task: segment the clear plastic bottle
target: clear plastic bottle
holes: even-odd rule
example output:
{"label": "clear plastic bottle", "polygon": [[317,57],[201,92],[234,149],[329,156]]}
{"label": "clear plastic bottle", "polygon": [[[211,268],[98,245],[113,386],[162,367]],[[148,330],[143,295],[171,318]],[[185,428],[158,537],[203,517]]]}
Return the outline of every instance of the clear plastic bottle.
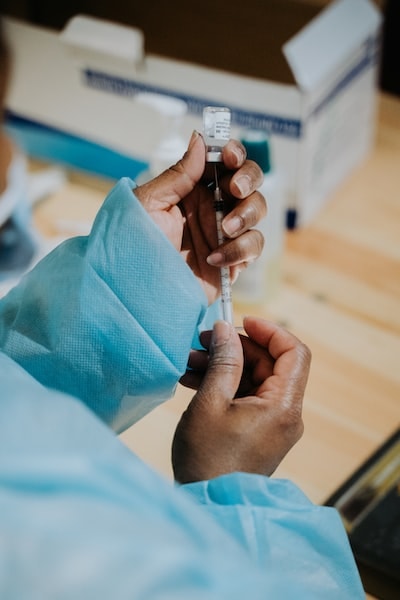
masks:
{"label": "clear plastic bottle", "polygon": [[149,160],[149,169],[139,175],[137,179],[137,183],[143,183],[156,176],[166,169],[177,162],[183,155],[187,148],[187,140],[184,139],[181,133],[183,119],[187,112],[187,105],[184,101],[174,97],[162,94],[147,92],[136,94],[135,99],[136,102],[145,104],[155,110],[162,116],[163,126],[160,132],[160,138],[158,143]]}
{"label": "clear plastic bottle", "polygon": [[276,297],[279,289],[281,276],[281,262],[284,249],[285,227],[285,212],[284,181],[277,171],[273,167],[270,137],[265,132],[257,130],[247,130],[240,139],[246,148],[248,158],[255,161],[260,166],[264,173],[264,180],[259,190],[266,198],[268,209],[268,215],[258,224],[257,228],[262,231],[265,239],[264,249],[260,257],[241,272],[233,287],[233,300],[241,304],[258,305],[265,304]]}

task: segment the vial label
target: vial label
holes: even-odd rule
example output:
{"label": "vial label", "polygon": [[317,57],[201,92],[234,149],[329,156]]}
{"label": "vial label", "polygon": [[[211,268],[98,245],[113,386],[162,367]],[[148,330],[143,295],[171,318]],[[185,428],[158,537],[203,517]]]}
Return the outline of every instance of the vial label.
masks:
{"label": "vial label", "polygon": [[203,115],[204,123],[204,133],[207,138],[215,144],[216,141],[226,143],[230,138],[230,130],[231,114],[229,108],[224,108],[206,107]]}
{"label": "vial label", "polygon": [[225,112],[215,114],[214,133],[214,137],[219,140],[228,141],[230,136],[230,115]]}
{"label": "vial label", "polygon": [[207,151],[206,158],[207,162],[220,162],[222,159],[222,150],[225,145],[230,139],[230,135],[231,113],[229,108],[225,107],[215,107],[209,106],[204,109],[203,114],[203,127]]}

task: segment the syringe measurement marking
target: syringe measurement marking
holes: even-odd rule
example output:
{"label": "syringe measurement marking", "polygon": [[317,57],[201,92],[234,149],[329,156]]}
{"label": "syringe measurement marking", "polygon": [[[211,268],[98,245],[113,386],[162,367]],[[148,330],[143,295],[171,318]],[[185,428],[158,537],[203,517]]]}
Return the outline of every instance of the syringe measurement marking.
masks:
{"label": "syringe measurement marking", "polygon": [[[221,304],[223,320],[233,324],[233,317],[232,296],[230,276],[230,267],[220,267],[221,293]],[[222,226],[222,222],[224,214],[223,211],[223,202],[218,182],[216,164],[215,166],[215,183],[216,187],[214,193],[215,208],[217,231],[218,246],[224,243],[224,236]]]}

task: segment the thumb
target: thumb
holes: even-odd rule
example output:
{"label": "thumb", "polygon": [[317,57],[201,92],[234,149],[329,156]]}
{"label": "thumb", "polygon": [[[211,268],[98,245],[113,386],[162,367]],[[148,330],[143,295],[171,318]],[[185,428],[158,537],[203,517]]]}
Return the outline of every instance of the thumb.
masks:
{"label": "thumb", "polygon": [[209,363],[201,384],[195,397],[197,401],[201,400],[201,403],[207,405],[209,409],[222,408],[230,404],[236,393],[240,383],[243,369],[243,351],[239,336],[232,325],[225,321],[217,321],[214,325],[211,341]]}
{"label": "thumb", "polygon": [[206,146],[203,136],[198,131],[194,130],[189,141],[187,150],[181,160],[177,163],[180,167],[194,183],[198,182],[202,176],[205,168]]}
{"label": "thumb", "polygon": [[202,136],[198,131],[193,131],[186,151],[182,158],[176,163],[156,177],[148,184],[143,186],[143,188],[148,187],[151,194],[152,201],[167,201],[168,204],[176,204],[193,190],[195,186],[201,178],[204,172],[205,166],[206,146]]}

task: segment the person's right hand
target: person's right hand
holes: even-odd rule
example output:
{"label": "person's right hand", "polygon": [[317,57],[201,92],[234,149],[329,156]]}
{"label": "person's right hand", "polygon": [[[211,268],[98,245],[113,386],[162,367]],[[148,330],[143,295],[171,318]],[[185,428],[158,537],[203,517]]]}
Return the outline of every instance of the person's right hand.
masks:
{"label": "person's right hand", "polygon": [[231,139],[222,149],[222,163],[218,164],[219,184],[227,213],[222,220],[222,227],[225,239],[223,245],[218,244],[213,190],[209,185],[215,178],[213,165],[206,163],[206,147],[203,137],[197,132],[193,132],[187,151],[178,162],[150,181],[134,189],[134,193],[155,223],[161,229],[189,266],[202,287],[210,305],[220,296],[220,267],[229,267],[232,282],[236,279],[238,273],[261,254],[264,243],[263,234],[255,228],[266,213],[266,200],[258,190],[263,180],[263,173],[255,161],[246,160],[246,152],[242,143]]}
{"label": "person's right hand", "polygon": [[310,367],[311,354],[308,348],[293,335],[278,325],[253,317],[247,317],[244,321],[244,328],[248,336],[239,336],[230,324],[220,321],[215,324],[213,332],[203,332],[201,342],[208,351],[194,351],[190,358],[188,371],[181,380],[184,385],[198,390],[178,424],[172,446],[172,460],[175,479],[180,483],[207,480],[229,472],[247,472],[266,475],[271,475],[283,458],[303,434],[302,402]]}

